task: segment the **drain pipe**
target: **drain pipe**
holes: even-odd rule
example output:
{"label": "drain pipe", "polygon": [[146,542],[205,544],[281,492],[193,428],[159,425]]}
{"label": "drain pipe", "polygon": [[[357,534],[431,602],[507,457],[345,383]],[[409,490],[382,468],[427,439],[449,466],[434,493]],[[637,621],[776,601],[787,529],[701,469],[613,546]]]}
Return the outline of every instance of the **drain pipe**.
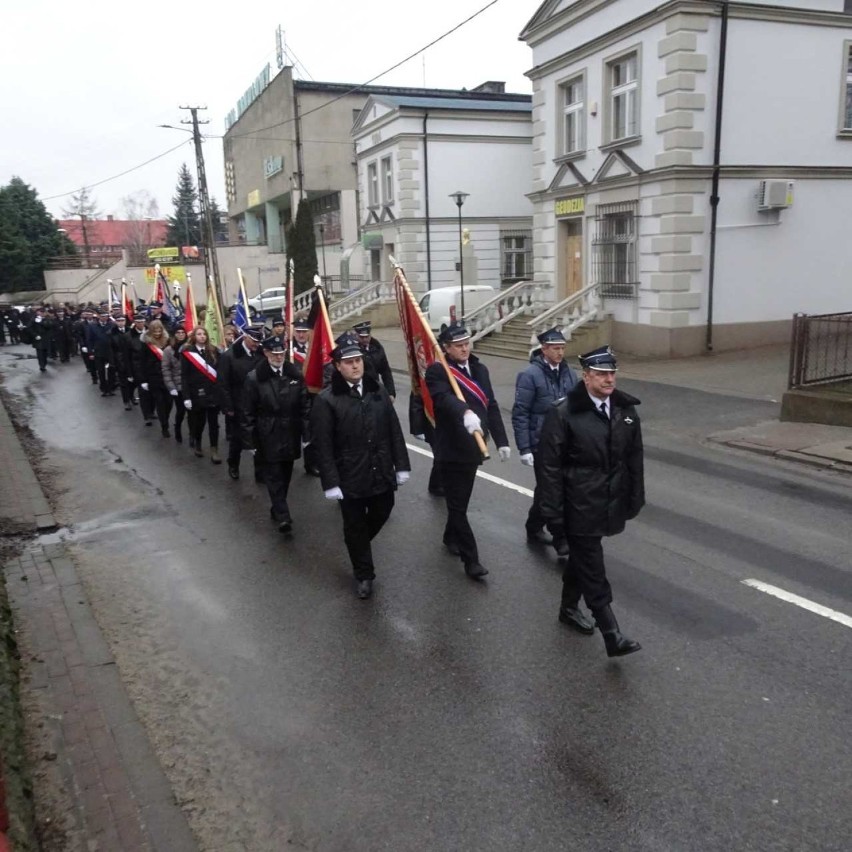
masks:
{"label": "drain pipe", "polygon": [[724,87],[725,77],[728,21],[729,3],[725,0],[721,3],[721,23],[719,49],[719,63],[717,83],[717,97],[715,123],[715,134],[713,168],[710,203],[711,207],[711,220],[708,283],[708,299],[706,337],[706,351],[713,351],[713,318],[717,226],[719,198],[720,161]]}
{"label": "drain pipe", "polygon": [[431,263],[430,220],[429,191],[428,143],[427,126],[427,122],[429,115],[427,110],[423,117],[424,172],[425,214],[426,249],[427,271],[427,288],[430,292],[432,288]]}

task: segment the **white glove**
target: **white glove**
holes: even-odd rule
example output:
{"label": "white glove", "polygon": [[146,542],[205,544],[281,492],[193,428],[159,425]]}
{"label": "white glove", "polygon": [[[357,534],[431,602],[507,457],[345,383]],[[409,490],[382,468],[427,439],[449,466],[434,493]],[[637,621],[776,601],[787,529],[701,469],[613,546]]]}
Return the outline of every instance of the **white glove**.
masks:
{"label": "white glove", "polygon": [[301,449],[303,450],[310,446],[311,441],[301,441]]}
{"label": "white glove", "polygon": [[403,485],[410,480],[410,471],[396,471],[396,481],[397,485]]}
{"label": "white glove", "polygon": [[141,386],[141,389],[147,392],[149,390],[149,386],[148,383],[141,383],[140,388]]}
{"label": "white glove", "polygon": [[511,449],[507,446],[499,447],[498,450],[500,461],[504,463],[510,459],[511,453]]}
{"label": "white glove", "polygon": [[343,493],[339,487],[335,487],[324,491],[324,495],[326,499],[333,500],[343,500]]}
{"label": "white glove", "polygon": [[169,392],[172,397],[174,397],[178,396],[178,391],[175,389],[173,389],[169,391]]}
{"label": "white glove", "polygon": [[256,455],[257,451],[256,447],[248,451],[253,458]]}
{"label": "white glove", "polygon": [[417,440],[424,442],[426,441],[425,434],[417,434],[412,436]]}
{"label": "white glove", "polygon": [[87,353],[88,351],[87,347],[81,347],[81,352],[83,353]]}
{"label": "white glove", "polygon": [[471,435],[477,431],[481,431],[481,422],[479,417],[471,411],[467,411],[464,415],[463,422],[464,426],[467,431]]}
{"label": "white glove", "polygon": [[529,466],[534,466],[534,457],[532,453],[525,453],[520,455],[520,460],[522,465]]}
{"label": "white glove", "polygon": [[187,411],[191,410],[192,408],[192,401],[188,399],[184,401],[184,405]]}

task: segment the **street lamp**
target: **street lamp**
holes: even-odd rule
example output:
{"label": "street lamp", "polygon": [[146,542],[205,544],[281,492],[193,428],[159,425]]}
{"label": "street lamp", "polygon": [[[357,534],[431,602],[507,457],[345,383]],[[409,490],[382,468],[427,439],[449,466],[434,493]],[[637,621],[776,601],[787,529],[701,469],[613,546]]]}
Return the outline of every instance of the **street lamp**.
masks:
{"label": "street lamp", "polygon": [[324,237],[324,223],[320,222],[319,225],[319,229],[321,241],[322,258],[323,268],[323,283],[325,283],[326,277],[326,262],[325,258]]}
{"label": "street lamp", "polygon": [[465,310],[464,307],[464,280],[463,257],[462,206],[469,194],[461,191],[457,191],[449,196],[453,198],[458,208],[459,249],[460,292],[460,303],[461,315],[459,319],[463,322]]}

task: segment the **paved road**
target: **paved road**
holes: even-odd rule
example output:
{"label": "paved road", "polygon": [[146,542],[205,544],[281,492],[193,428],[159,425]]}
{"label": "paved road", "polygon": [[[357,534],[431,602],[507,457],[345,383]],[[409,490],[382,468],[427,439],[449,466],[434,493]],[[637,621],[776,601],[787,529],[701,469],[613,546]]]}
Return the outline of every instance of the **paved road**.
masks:
{"label": "paved road", "polygon": [[[266,494],[246,478],[232,485],[223,471],[143,426],[137,411],[125,414],[116,400],[102,400],[77,364],[39,376],[32,361],[1,354],[0,368],[46,448],[79,570],[122,672],[177,794],[205,848],[356,850],[761,850],[848,850],[852,823],[850,627],[748,586],[743,581],[758,580],[847,616],[852,615],[849,521],[852,497],[849,480],[701,447],[699,435],[772,417],[773,404],[645,382],[622,384],[642,399],[648,446],[648,506],[628,531],[605,545],[619,619],[644,650],[622,661],[607,661],[600,638],[568,633],[556,620],[560,582],[556,557],[528,549],[520,533],[529,498],[497,481],[478,482],[472,519],[490,575],[486,584],[473,584],[439,547],[443,505],[424,493],[430,460],[413,452],[414,474],[377,544],[378,580],[375,600],[362,604],[353,595],[336,508],[324,501],[316,480],[298,474],[293,487],[297,536],[286,546],[268,525]],[[532,486],[531,474],[514,459],[507,465],[489,461],[486,471],[524,489]]]}

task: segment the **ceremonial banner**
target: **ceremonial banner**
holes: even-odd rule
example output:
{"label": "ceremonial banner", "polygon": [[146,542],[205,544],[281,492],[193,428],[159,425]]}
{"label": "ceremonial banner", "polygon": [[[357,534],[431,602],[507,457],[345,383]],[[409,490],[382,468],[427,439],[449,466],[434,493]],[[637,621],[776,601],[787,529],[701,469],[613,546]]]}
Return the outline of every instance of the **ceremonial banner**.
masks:
{"label": "ceremonial banner", "polygon": [[192,290],[191,276],[187,275],[187,283],[186,304],[184,314],[184,327],[188,333],[197,326],[198,322],[197,313]]}
{"label": "ceremonial banner", "polygon": [[323,388],[324,366],[331,361],[331,352],[335,345],[322,288],[317,286],[314,293],[315,301],[310,314],[314,318],[313,329],[307,355],[303,364],[303,372],[308,390],[313,393],[319,393]]}
{"label": "ceremonial banner", "polygon": [[177,313],[169,292],[169,286],[167,278],[162,271],[160,266],[155,264],[156,280],[156,300],[160,301],[162,305],[162,312],[169,322],[173,322],[176,319]]}
{"label": "ceremonial banner", "polygon": [[211,275],[208,280],[206,310],[205,315],[204,326],[207,333],[209,342],[220,350],[224,342],[224,334],[223,321],[220,313],[212,277]]}
{"label": "ceremonial banner", "polygon": [[125,280],[123,278],[121,288],[121,297],[122,311],[128,318],[128,322],[132,321],[135,314],[135,310],[129,295],[128,288]]}
{"label": "ceremonial banner", "polygon": [[234,323],[241,332],[245,330],[249,325],[251,320],[251,316],[242,273],[240,268],[237,268],[237,272],[239,285]]}

